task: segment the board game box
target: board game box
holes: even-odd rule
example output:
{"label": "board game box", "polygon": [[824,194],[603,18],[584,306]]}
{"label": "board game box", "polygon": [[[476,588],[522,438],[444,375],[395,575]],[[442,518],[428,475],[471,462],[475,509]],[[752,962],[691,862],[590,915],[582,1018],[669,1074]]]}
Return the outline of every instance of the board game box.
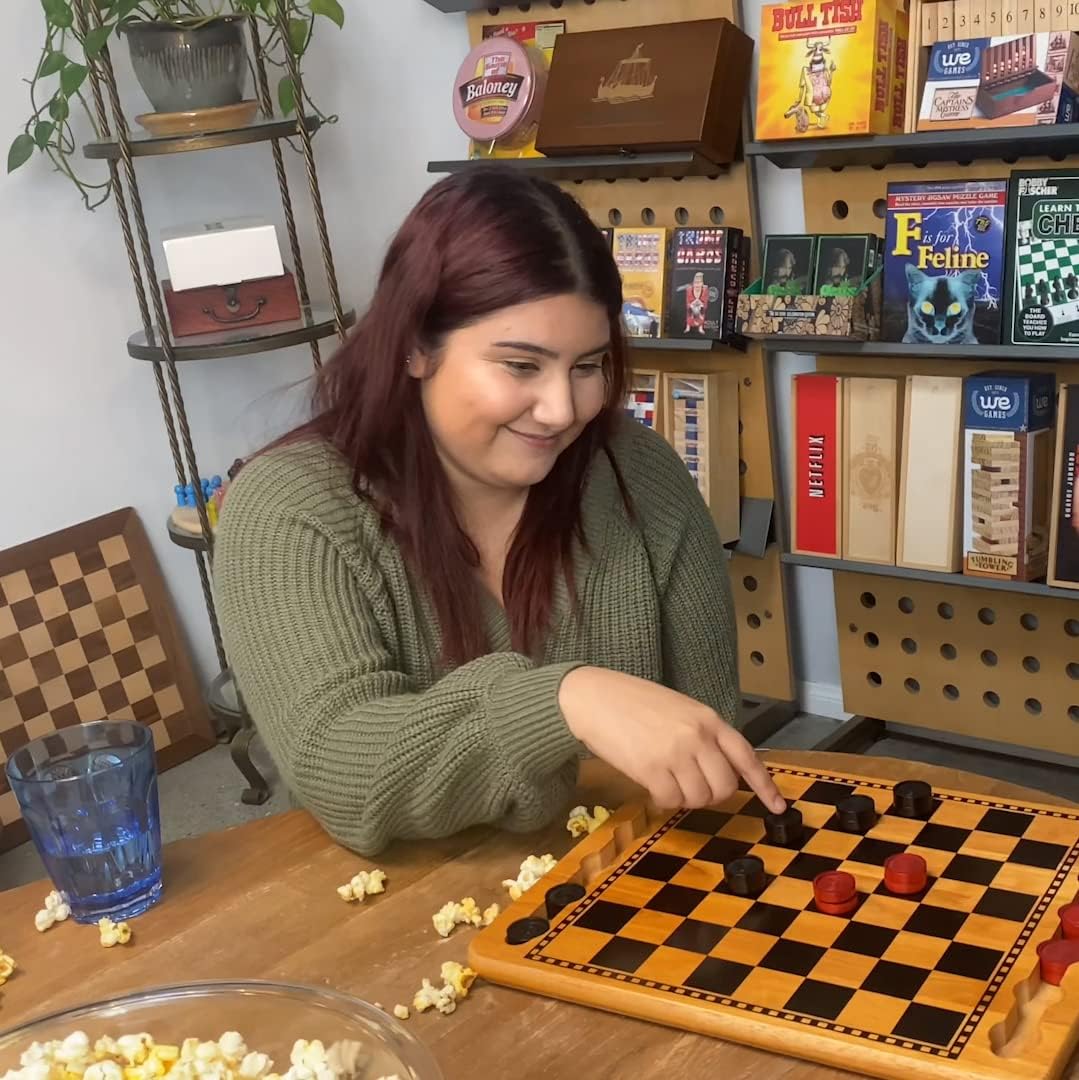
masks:
{"label": "board game box", "polygon": [[1056,450],[1048,580],[1051,585],[1079,589],[1079,384],[1061,385],[1058,407]]}
{"label": "board game box", "polygon": [[1001,340],[1001,312],[1004,289],[1005,217],[1008,181],[996,180],[889,183],[887,193],[882,340],[926,345],[995,344]]}
{"label": "board game box", "polygon": [[881,237],[871,234],[824,234],[817,238],[816,266],[811,287],[814,294],[822,296],[855,295],[874,272],[878,269],[883,241]]}
{"label": "board game box", "polygon": [[792,376],[793,448],[793,489],[791,495],[791,550],[796,553],[821,555],[833,558],[842,558],[843,499],[842,495],[844,422],[843,417],[843,381],[840,376],[809,371]]}
{"label": "board game box", "polygon": [[919,131],[1034,125],[1070,121],[1074,118],[1079,82],[1079,34],[1061,31],[1053,31],[987,38],[938,42],[931,47],[917,127]]}
{"label": "board game box", "polygon": [[744,285],[745,269],[743,262],[743,232],[736,228],[679,228],[674,230],[671,244],[668,292],[668,336],[674,338],[699,337],[725,342],[733,335],[738,295]]}
{"label": "board game box", "polygon": [[663,324],[665,271],[667,244],[666,230],[662,228],[615,228],[613,238],[613,254],[623,282],[623,325],[628,336],[659,338]]}
{"label": "board game box", "polygon": [[766,4],[762,7],[755,137],[764,140],[890,132],[893,121],[894,26],[896,7],[894,0],[858,0],[851,2],[825,0],[822,4],[801,2]]}
{"label": "board game box", "polygon": [[768,295],[783,296],[811,295],[813,288],[813,277],[816,263],[817,239],[815,235],[794,234],[790,235],[769,235],[765,240],[763,258],[762,291]]}
{"label": "board game box", "polygon": [[1009,194],[1007,248],[1009,254],[1003,339],[1006,343],[1026,346],[1079,344],[1079,169],[1014,171]]}

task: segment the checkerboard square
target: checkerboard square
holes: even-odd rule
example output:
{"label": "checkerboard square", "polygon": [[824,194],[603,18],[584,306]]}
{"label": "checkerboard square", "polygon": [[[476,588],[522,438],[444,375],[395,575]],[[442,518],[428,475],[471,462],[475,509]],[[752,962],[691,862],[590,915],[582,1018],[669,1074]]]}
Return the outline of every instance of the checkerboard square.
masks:
{"label": "checkerboard square", "polygon": [[820,803],[834,806],[847,797],[854,791],[854,785],[822,781],[816,781],[800,797],[800,801]]}
{"label": "checkerboard square", "polygon": [[585,928],[612,934],[617,934],[637,912],[638,908],[603,900],[599,900],[581,916],[576,921],[576,925]]}
{"label": "checkerboard square", "polygon": [[[651,852],[644,855],[626,872],[630,875],[661,881],[668,881],[687,863],[688,859],[667,854]],[[154,677],[148,672],[151,687],[156,690],[161,688],[154,685]]]}
{"label": "checkerboard square", "polygon": [[27,651],[21,637],[15,634],[0,640],[0,669],[6,669],[27,658]]}
{"label": "checkerboard square", "polygon": [[78,711],[75,707],[74,703],[70,702],[53,709],[51,714],[54,723],[58,729],[66,727],[79,725],[80,721]]}
{"label": "checkerboard square", "polygon": [[687,917],[664,942],[665,946],[703,954],[710,953],[726,933],[728,928]]}
{"label": "checkerboard square", "polygon": [[910,932],[949,939],[953,938],[968,917],[966,912],[956,911],[925,904],[920,904],[903,928]]}
{"label": "checkerboard square", "polygon": [[879,960],[863,983],[863,989],[880,994],[910,1000],[914,997],[929,974],[929,970],[891,961]]}
{"label": "checkerboard square", "polygon": [[837,1019],[837,1023],[847,1027],[876,1032],[889,1032],[905,1013],[908,1003],[898,998],[861,989],[856,993]]}
{"label": "checkerboard square", "polygon": [[130,562],[120,562],[108,568],[114,587],[118,593],[130,588],[135,584],[136,580],[134,569]]}
{"label": "checkerboard square", "polygon": [[4,754],[8,759],[19,749],[26,744],[29,740],[25,727],[25,723],[21,723],[17,726],[6,730],[0,730],[0,749],[4,750]]}
{"label": "checkerboard square", "polygon": [[119,600],[115,595],[111,594],[95,601],[94,606],[102,626],[107,627],[122,620],[124,616]]}
{"label": "checkerboard square", "polygon": [[714,957],[707,957],[685,981],[686,986],[716,994],[728,996],[733,994],[753,970],[750,966],[733,961]]}
{"label": "checkerboard square", "polygon": [[731,814],[713,810],[703,809],[689,811],[677,824],[678,829],[695,832],[707,835],[714,835],[731,818]]}
{"label": "checkerboard square", "polygon": [[92,599],[84,581],[79,578],[60,585],[61,591],[68,609],[72,611],[83,607],[92,603]]}
{"label": "checkerboard square", "polygon": [[58,586],[37,593],[36,598],[39,611],[46,622],[68,613],[68,609],[62,592]]}
{"label": "checkerboard square", "polygon": [[997,861],[960,854],[957,854],[943,871],[941,877],[982,885],[989,885],[1000,871],[1002,864]]}
{"label": "checkerboard square", "polygon": [[697,854],[696,858],[706,861],[724,865],[733,859],[740,857],[748,853],[753,845],[742,841],[717,837],[713,837],[708,840]]}
{"label": "checkerboard square", "polygon": [[28,656],[34,656],[54,649],[50,639],[48,631],[43,622],[20,631],[20,635],[22,643]]}
{"label": "checkerboard square", "polygon": [[666,883],[645,906],[650,910],[665,912],[674,915],[686,916],[692,913],[708,894],[704,891]]}
{"label": "checkerboard square", "polygon": [[893,1034],[902,1038],[943,1047],[948,1046],[966,1018],[966,1014],[950,1010],[928,1006],[913,1002],[908,1006],[903,1015],[893,1029]]}
{"label": "checkerboard square", "polygon": [[805,980],[783,1007],[789,1011],[834,1021],[847,1005],[855,992],[854,988],[843,987],[809,978]]}
{"label": "checkerboard square", "polygon": [[117,682],[102,687],[99,691],[103,705],[108,715],[113,717],[128,705],[128,699],[121,683]]}
{"label": "checkerboard square", "polygon": [[781,938],[760,961],[761,967],[797,975],[808,975],[828,950],[822,947]]}
{"label": "checkerboard square", "polygon": [[117,593],[125,617],[130,618],[148,610],[147,602],[142,589],[137,585],[133,585]]}
{"label": "checkerboard square", "polygon": [[17,629],[14,619],[9,606],[0,600],[0,641],[16,633]]}
{"label": "checkerboard square", "polygon": [[960,828],[932,823],[928,823],[918,834],[914,841],[915,845],[933,849],[957,852],[966,840],[968,832]]}
{"label": "checkerboard square", "polygon": [[906,849],[905,845],[878,839],[866,837],[860,841],[850,854],[848,860],[882,867],[884,863],[891,855],[903,853]]}
{"label": "checkerboard square", "polygon": [[79,716],[82,723],[89,723],[104,719],[106,714],[102,698],[99,692],[95,690],[93,692],[77,699],[74,703]]}
{"label": "checkerboard square", "polygon": [[22,630],[42,622],[42,617],[35,598],[31,597],[9,605],[18,630]]}
{"label": "checkerboard square", "polygon": [[853,921],[899,930],[903,929],[917,906],[911,902],[895,897],[876,894],[868,896],[852,917]]}
{"label": "checkerboard square", "polygon": [[93,676],[88,666],[84,666],[73,671],[66,673],[65,677],[73,699],[81,697],[93,691],[95,687]]}
{"label": "checkerboard square", "polygon": [[5,675],[8,686],[12,695],[18,695],[26,692],[37,686],[38,682],[31,660],[25,660],[7,667]]}
{"label": "checkerboard square", "polygon": [[76,556],[72,553],[66,553],[49,560],[58,583],[62,585],[70,582],[81,576],[81,571]]}
{"label": "checkerboard square", "polygon": [[128,622],[134,642],[138,642],[150,637],[155,633],[154,619],[148,610],[129,618]]}
{"label": "checkerboard square", "polygon": [[97,543],[75,553],[82,573],[84,577],[105,568],[105,562]]}
{"label": "checkerboard square", "polygon": [[118,671],[121,677],[126,677],[140,671],[142,666],[136,648],[132,646],[115,652],[113,657]]}
{"label": "checkerboard square", "polygon": [[33,592],[26,571],[21,570],[0,578],[0,593],[9,605],[26,599],[32,596]]}
{"label": "checkerboard square", "polygon": [[1001,951],[958,942],[952,942],[936,965],[937,970],[974,979],[986,980],[990,978],[1004,955]]}
{"label": "checkerboard square", "polygon": [[1033,819],[1033,815],[1018,812],[998,810],[993,809],[986,812],[980,820],[977,826],[978,830],[986,832],[998,833],[1009,836],[1022,837],[1027,830]]}
{"label": "checkerboard square", "polygon": [[683,920],[680,916],[642,908],[634,918],[630,920],[620,932],[619,937],[660,945],[674,932]]}
{"label": "checkerboard square", "polygon": [[881,957],[891,944],[899,931],[891,928],[856,922],[849,922],[834,943],[836,949],[868,956]]}
{"label": "checkerboard square", "polygon": [[738,1000],[771,1009],[776,1009],[793,995],[804,980],[802,976],[757,967],[739,986],[736,993]]}
{"label": "checkerboard square", "polygon": [[928,970],[934,969],[945,952],[949,943],[946,939],[916,933],[904,930],[900,932],[884,954],[882,959]]}
{"label": "checkerboard square", "polygon": [[813,911],[806,910],[799,913],[783,935],[788,939],[831,948],[848,924],[831,916]]}
{"label": "checkerboard square", "polygon": [[69,613],[76,632],[80,638],[84,638],[93,633],[100,632],[101,626],[94,604],[90,604]]}
{"label": "checkerboard square", "polygon": [[878,958],[842,951],[832,947],[817,964],[812,974],[815,979],[847,987],[859,988],[878,962]]}
{"label": "checkerboard square", "polygon": [[111,651],[104,632],[99,629],[80,638],[87,661],[92,662],[109,655]]}
{"label": "checkerboard square", "polygon": [[731,960],[757,967],[776,942],[777,938],[771,935],[734,927],[728,931],[712,951],[713,957]]}
{"label": "checkerboard square", "polygon": [[61,674],[61,669],[55,653],[50,652],[41,654],[31,659],[31,666],[38,681],[42,683],[55,678]]}
{"label": "checkerboard square", "polygon": [[1010,861],[1017,864],[1048,869],[1056,869],[1070,850],[1065,845],[1048,843],[1026,839],[1018,842],[1010,857]]}
{"label": "checkerboard square", "polygon": [[[671,877],[670,883],[710,892],[720,886],[723,880],[723,869],[720,864],[698,861],[694,859],[686,860],[686,864]],[[159,698],[167,691],[155,692],[155,697]]]}
{"label": "checkerboard square", "polygon": [[40,688],[36,686],[15,696],[15,702],[23,722],[27,721],[48,711],[44,697]]}
{"label": "checkerboard square", "polygon": [[35,594],[57,587],[58,583],[52,566],[47,562],[26,568],[26,574],[31,588]]}
{"label": "checkerboard square", "polygon": [[14,696],[9,684],[7,678],[2,669],[0,669],[0,703]]}
{"label": "checkerboard square", "polygon": [[46,622],[50,638],[54,646],[60,646],[78,638],[71,617],[66,613]]}
{"label": "checkerboard square", "polygon": [[784,874],[773,879],[757,899],[762,903],[791,909],[800,912],[809,906],[813,896],[812,884],[808,881],[789,878]]}
{"label": "checkerboard square", "polygon": [[1039,897],[1011,891],[989,888],[973,910],[976,914],[1022,922],[1026,919]]}
{"label": "checkerboard square", "polygon": [[935,970],[930,974],[921,988],[915,1000],[921,1004],[970,1013],[976,1008],[986,992],[986,981]]}
{"label": "checkerboard square", "polygon": [[738,928],[779,936],[783,934],[796,917],[799,912],[784,907],[758,902],[736,923]]}

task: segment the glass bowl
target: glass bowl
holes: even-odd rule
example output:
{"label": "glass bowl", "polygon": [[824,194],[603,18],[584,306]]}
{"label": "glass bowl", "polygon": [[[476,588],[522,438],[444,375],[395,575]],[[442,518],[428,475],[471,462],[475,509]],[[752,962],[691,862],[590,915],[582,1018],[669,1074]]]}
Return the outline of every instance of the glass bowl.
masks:
{"label": "glass bowl", "polygon": [[297,1040],[321,1040],[328,1051],[334,1043],[346,1042],[349,1062],[355,1064],[347,1080],[377,1080],[396,1076],[401,1080],[442,1080],[442,1073],[428,1050],[391,1016],[363,1001],[328,989],[265,981],[202,982],[157,988],[49,1014],[0,1033],[0,1076],[20,1066],[20,1056],[32,1043],[64,1038],[76,1031],[84,1031],[92,1043],[102,1036],[148,1033],[156,1043],[179,1044],[190,1037],[216,1042],[226,1030],[241,1033],[249,1050],[268,1054],[273,1061],[272,1072],[283,1074],[289,1069],[292,1044]]}

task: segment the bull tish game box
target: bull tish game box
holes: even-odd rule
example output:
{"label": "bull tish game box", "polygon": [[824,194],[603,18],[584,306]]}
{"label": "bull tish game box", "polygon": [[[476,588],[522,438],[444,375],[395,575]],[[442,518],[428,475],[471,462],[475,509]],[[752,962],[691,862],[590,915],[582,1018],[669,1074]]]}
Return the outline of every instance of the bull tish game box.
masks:
{"label": "bull tish game box", "polygon": [[1001,338],[1001,314],[1004,282],[1005,222],[1008,181],[996,180],[889,183],[887,193],[882,340],[925,345],[998,344]]}
{"label": "bull tish game box", "polygon": [[745,269],[743,262],[743,232],[738,228],[714,227],[710,228],[677,228],[673,233],[669,258],[668,311],[668,336],[674,338],[705,338],[726,342],[733,335],[738,295],[744,285]]}
{"label": "bull tish game box", "polygon": [[1079,169],[1066,169],[1013,172],[1009,198],[1008,229],[1008,275],[1003,343],[1027,346],[1079,345]]}

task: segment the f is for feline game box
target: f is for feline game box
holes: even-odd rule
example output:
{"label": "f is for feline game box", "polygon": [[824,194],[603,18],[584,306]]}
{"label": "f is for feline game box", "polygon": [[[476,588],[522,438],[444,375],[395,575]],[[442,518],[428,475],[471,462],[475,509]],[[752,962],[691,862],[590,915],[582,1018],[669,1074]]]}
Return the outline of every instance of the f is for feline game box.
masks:
{"label": "f is for feline game box", "polygon": [[889,183],[887,193],[882,339],[925,345],[999,344],[1004,293],[1005,218],[1008,183],[1000,180]]}

